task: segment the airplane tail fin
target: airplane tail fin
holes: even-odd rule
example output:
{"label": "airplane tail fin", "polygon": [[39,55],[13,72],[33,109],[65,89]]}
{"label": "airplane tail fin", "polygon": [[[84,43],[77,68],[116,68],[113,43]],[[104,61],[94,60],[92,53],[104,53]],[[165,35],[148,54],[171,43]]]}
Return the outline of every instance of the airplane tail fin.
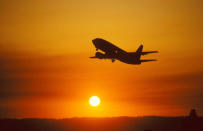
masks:
{"label": "airplane tail fin", "polygon": [[157,59],[148,59],[144,60],[140,60],[141,63],[144,62],[157,61]]}
{"label": "airplane tail fin", "polygon": [[143,45],[140,45],[136,52],[136,53],[141,54],[141,53],[143,49]]}
{"label": "airplane tail fin", "polygon": [[138,58],[140,61],[141,54],[143,49],[143,45],[140,45],[136,52],[137,55],[138,53]]}

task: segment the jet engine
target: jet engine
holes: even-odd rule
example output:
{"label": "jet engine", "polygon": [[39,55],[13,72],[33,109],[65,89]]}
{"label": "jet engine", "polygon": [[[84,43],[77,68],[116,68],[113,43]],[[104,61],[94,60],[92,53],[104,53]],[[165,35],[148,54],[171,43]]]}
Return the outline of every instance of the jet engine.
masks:
{"label": "jet engine", "polygon": [[95,56],[100,59],[106,58],[105,57],[105,55],[104,54],[100,52],[96,52]]}

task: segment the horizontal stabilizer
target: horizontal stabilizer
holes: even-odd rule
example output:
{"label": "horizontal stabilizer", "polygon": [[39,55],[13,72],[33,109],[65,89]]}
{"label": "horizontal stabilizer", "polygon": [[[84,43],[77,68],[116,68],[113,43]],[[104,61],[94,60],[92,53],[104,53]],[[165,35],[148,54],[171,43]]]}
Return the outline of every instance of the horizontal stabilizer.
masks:
{"label": "horizontal stabilizer", "polygon": [[154,61],[158,61],[155,59],[147,59],[149,60],[145,59],[147,60],[139,60],[142,62],[147,62]]}
{"label": "horizontal stabilizer", "polygon": [[141,55],[146,55],[152,53],[158,53],[158,51],[149,51],[147,52],[141,52]]}

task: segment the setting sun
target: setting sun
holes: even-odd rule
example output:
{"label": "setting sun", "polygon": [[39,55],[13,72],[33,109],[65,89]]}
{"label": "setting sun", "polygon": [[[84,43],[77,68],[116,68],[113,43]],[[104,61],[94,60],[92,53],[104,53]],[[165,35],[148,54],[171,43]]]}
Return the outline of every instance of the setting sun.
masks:
{"label": "setting sun", "polygon": [[91,106],[98,106],[100,104],[100,100],[98,96],[92,96],[91,98],[90,96],[89,102]]}

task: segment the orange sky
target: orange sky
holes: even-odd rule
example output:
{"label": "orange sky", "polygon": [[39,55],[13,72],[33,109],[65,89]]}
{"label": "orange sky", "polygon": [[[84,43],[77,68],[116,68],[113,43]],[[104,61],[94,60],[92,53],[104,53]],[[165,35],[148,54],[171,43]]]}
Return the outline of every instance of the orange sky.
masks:
{"label": "orange sky", "polygon": [[[202,26],[203,20],[203,2],[200,0],[156,0],[151,1],[143,0],[60,0],[56,1],[44,0],[10,0],[12,1],[1,0],[0,3],[0,53],[0,117],[16,117],[20,118],[25,117],[36,117],[57,118],[72,117],[95,116],[119,116],[162,115],[167,116],[186,115],[191,108],[196,108],[199,114],[203,115],[203,90],[202,86],[203,72],[202,68],[203,64],[202,58],[203,54],[203,36]],[[127,51],[136,51],[140,43],[144,45],[144,50],[158,50],[160,54],[152,54],[141,58],[155,58],[159,60],[157,62],[145,63],[137,66],[129,65],[116,61],[112,64],[110,60],[92,60],[87,57],[94,56],[95,50],[91,40],[97,37],[103,38],[113,43],[119,47]],[[88,100],[91,95],[98,95],[101,99],[101,106],[94,108],[89,106]]]}

